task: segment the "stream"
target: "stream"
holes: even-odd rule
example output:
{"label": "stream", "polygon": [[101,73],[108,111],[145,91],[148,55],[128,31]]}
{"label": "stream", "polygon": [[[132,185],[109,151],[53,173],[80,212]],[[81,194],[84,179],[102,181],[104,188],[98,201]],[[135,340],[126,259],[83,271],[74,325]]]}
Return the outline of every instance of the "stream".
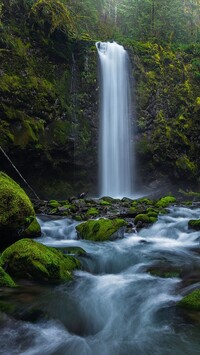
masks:
{"label": "stream", "polygon": [[200,208],[171,207],[167,215],[161,215],[155,224],[137,233],[126,234],[125,238],[110,242],[93,242],[76,239],[75,225],[78,223],[67,219],[49,219],[43,216],[38,218],[42,228],[42,237],[36,240],[46,245],[61,248],[71,246],[79,246],[89,254],[79,257],[83,265],[84,271],[76,271],[74,281],[57,286],[46,286],[25,282],[20,289],[12,290],[0,290],[0,304],[4,304],[5,312],[0,314],[0,354],[53,355],[123,355],[156,354],[160,355],[175,354],[200,354],[200,324],[183,315],[183,311],[174,306],[189,290],[193,290],[194,285],[182,281],[179,277],[167,278],[151,275],[148,271],[150,267],[164,265],[176,269],[180,269],[189,274],[195,270],[200,271],[200,233],[187,229],[188,219],[198,219],[200,215]]}

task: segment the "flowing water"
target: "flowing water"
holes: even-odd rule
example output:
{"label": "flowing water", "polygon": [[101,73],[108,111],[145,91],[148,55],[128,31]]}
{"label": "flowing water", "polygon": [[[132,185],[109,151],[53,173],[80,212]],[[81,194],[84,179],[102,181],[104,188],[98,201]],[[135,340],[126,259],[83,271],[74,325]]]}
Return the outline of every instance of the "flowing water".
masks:
{"label": "flowing water", "polygon": [[175,304],[189,290],[194,288],[188,282],[184,284],[180,278],[165,278],[149,275],[148,268],[157,265],[166,265],[176,269],[180,268],[189,273],[195,270],[200,270],[199,244],[200,238],[200,232],[188,231],[187,224],[190,218],[199,218],[200,209],[181,208],[175,207],[170,209],[169,215],[160,216],[159,221],[149,228],[127,235],[122,239],[111,242],[98,243],[76,239],[75,227],[77,223],[66,219],[52,220],[40,218],[43,234],[39,241],[43,244],[64,248],[71,246],[80,246],[88,252],[87,256],[81,258],[85,271],[75,271],[75,281],[57,286],[44,286],[24,284],[20,289],[1,292],[0,299],[0,304],[5,306],[5,314],[1,314],[0,321],[0,354],[48,355],[52,354],[59,355],[135,355],[200,354],[200,340],[199,336],[200,326],[183,317],[182,311],[176,309]]}
{"label": "flowing water", "polygon": [[128,56],[123,47],[115,42],[111,43],[107,42],[99,42],[95,45],[97,46],[100,62],[101,82],[101,100],[100,104],[101,108],[100,146],[100,163],[99,167],[100,185],[100,195],[115,197],[131,196],[133,192],[132,187],[134,178],[133,173],[134,170],[132,165],[133,149],[131,146],[131,128],[130,123],[131,115],[130,76]]}

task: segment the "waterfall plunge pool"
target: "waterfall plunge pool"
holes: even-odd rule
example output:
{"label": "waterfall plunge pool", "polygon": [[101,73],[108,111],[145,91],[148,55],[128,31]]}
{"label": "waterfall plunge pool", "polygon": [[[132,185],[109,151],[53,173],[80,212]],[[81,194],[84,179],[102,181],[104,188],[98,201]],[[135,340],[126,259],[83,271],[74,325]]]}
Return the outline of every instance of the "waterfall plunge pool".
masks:
{"label": "waterfall plunge pool", "polygon": [[147,229],[143,229],[138,233],[126,235],[124,239],[108,242],[99,243],[76,239],[75,227],[77,223],[66,219],[51,220],[39,218],[43,233],[42,237],[37,240],[44,244],[64,248],[68,246],[79,246],[86,250],[88,257],[80,257],[84,267],[84,271],[75,271],[75,281],[57,286],[45,286],[26,283],[21,287],[15,290],[1,290],[0,301],[6,311],[1,312],[0,323],[0,354],[20,354],[91,355],[160,354],[199,354],[199,333],[200,323],[195,324],[186,318],[175,306],[176,302],[181,299],[186,290],[193,287],[187,284],[183,285],[180,278],[164,278],[152,275],[147,271],[150,266],[165,264],[190,272],[192,270],[200,271],[199,243],[200,233],[188,230],[187,225],[189,219],[199,218],[200,209],[172,207],[168,215],[160,216],[159,221]]}

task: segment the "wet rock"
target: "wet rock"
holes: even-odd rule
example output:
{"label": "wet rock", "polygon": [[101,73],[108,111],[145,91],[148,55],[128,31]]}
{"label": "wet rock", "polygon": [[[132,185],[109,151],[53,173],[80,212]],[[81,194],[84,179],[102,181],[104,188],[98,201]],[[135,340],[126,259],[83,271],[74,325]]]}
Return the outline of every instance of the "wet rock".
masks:
{"label": "wet rock", "polygon": [[198,220],[189,220],[188,224],[188,228],[191,229],[198,231],[200,230],[200,219]]}
{"label": "wet rock", "polygon": [[123,237],[126,225],[127,225],[126,221],[122,219],[117,219],[111,220],[102,218],[98,220],[90,220],[79,225],[76,228],[79,237],[85,239],[96,241],[101,241],[112,240]]}
{"label": "wet rock", "polygon": [[44,245],[29,239],[21,239],[6,249],[3,253],[1,257],[1,264],[4,269],[13,277],[29,279],[37,281],[49,281],[56,282],[67,281],[72,279],[72,271],[76,268],[81,268],[81,263],[77,259],[71,256],[62,254],[61,252],[56,249],[48,247]]}
{"label": "wet rock", "polygon": [[196,289],[184,297],[183,298],[181,301],[179,301],[177,305],[180,307],[187,309],[195,310],[196,311],[200,311],[200,289]]}

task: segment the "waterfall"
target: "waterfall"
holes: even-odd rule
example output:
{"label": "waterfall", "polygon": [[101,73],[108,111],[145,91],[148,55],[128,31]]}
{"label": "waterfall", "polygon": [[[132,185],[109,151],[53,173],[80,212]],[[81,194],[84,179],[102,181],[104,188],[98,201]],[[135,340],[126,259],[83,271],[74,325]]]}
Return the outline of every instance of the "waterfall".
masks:
{"label": "waterfall", "polygon": [[101,196],[121,197],[125,196],[128,197],[132,196],[133,172],[132,158],[133,154],[131,146],[131,126],[130,122],[131,114],[130,78],[129,67],[129,62],[127,53],[123,47],[115,42],[111,43],[98,42],[96,45],[98,51],[100,62],[101,84],[101,97],[100,101],[101,109],[100,140],[99,149],[100,153],[99,164],[100,192]]}

